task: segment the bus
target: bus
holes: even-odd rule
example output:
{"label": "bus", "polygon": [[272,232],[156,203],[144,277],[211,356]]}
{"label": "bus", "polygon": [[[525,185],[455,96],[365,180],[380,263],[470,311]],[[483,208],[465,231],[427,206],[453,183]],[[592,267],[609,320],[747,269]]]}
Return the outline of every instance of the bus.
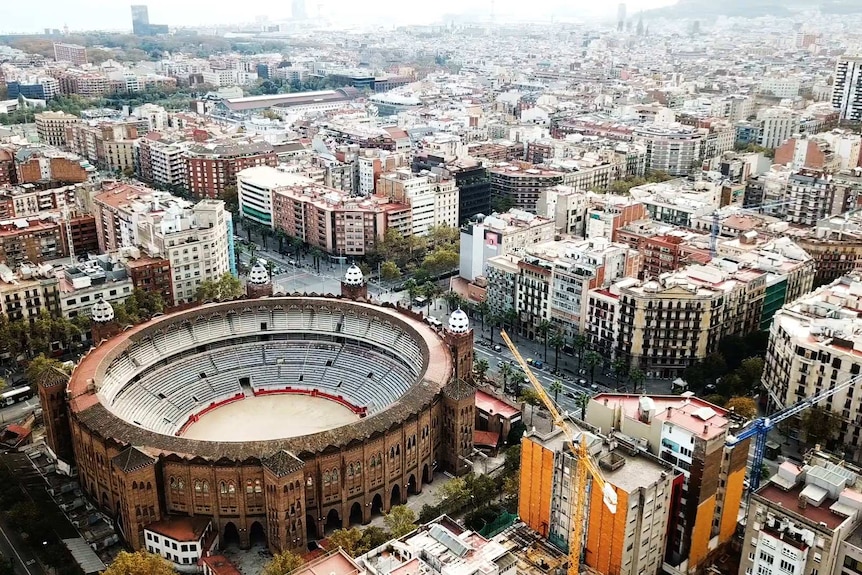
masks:
{"label": "bus", "polygon": [[20,386],[4,392],[0,396],[0,406],[10,406],[16,403],[27,400],[33,396],[33,392],[29,386]]}

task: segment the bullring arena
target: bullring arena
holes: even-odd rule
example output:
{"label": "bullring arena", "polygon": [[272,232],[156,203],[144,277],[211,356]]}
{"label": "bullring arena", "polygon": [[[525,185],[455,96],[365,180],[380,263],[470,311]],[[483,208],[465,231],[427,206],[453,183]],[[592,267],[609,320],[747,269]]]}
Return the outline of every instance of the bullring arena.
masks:
{"label": "bullring arena", "polygon": [[[156,318],[120,332],[107,302],[94,311],[94,321],[109,335],[76,366],[66,390],[42,389],[47,433],[60,457],[73,454],[82,488],[102,509],[114,517],[127,542],[134,548],[144,547],[143,528],[149,524],[180,516],[209,518],[225,544],[234,541],[243,547],[265,542],[273,552],[302,546],[333,528],[365,523],[423,489],[437,471],[464,472],[458,457],[472,452],[474,389],[467,383],[472,363],[472,333],[465,322],[437,331],[410,310],[341,297],[267,297],[208,304]],[[67,420],[71,441],[64,444],[60,431]]]}

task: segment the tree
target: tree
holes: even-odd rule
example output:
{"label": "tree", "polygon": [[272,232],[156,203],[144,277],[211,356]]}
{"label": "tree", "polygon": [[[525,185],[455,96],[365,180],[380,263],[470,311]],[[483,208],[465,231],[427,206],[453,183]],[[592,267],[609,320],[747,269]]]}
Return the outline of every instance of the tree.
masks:
{"label": "tree", "polygon": [[490,312],[490,305],[485,301],[481,301],[476,307],[477,312],[480,314],[481,328],[483,332],[484,330],[485,320]]}
{"label": "tree", "polygon": [[836,414],[829,410],[819,406],[814,406],[803,412],[801,420],[802,428],[805,433],[806,439],[809,444],[822,444],[831,440],[840,428],[841,424],[841,420]]}
{"label": "tree", "polygon": [[342,548],[348,554],[354,557],[361,554],[360,544],[363,534],[358,528],[351,528],[349,529],[338,529],[334,531],[328,536],[328,541],[331,549]]}
{"label": "tree", "polygon": [[738,397],[733,397],[724,405],[725,409],[731,410],[738,415],[749,420],[757,416],[757,406],[755,401],[748,397],[740,396]]}
{"label": "tree", "polygon": [[629,367],[627,362],[622,358],[616,358],[611,364],[611,369],[614,375],[615,381],[615,385],[616,389],[619,389],[621,380],[628,374]]}
{"label": "tree", "polygon": [[52,386],[65,383],[69,378],[69,370],[63,363],[55,359],[46,357],[44,354],[41,354],[31,360],[26,369],[25,373],[27,380],[32,388],[36,389],[40,386]]}
{"label": "tree", "polygon": [[560,350],[565,344],[565,337],[560,331],[555,331],[548,340],[548,342],[554,350],[555,354],[554,371],[557,372],[559,371],[559,356]]}
{"label": "tree", "polygon": [[509,378],[515,375],[515,371],[511,364],[507,362],[503,362],[503,365],[499,369],[499,373],[502,378],[503,382],[502,388],[504,393],[508,393],[508,386]]}
{"label": "tree", "polygon": [[401,277],[401,271],[398,265],[393,260],[386,260],[381,264],[380,271],[381,279],[385,281],[394,281]]}
{"label": "tree", "polygon": [[573,341],[573,345],[576,352],[576,356],[578,361],[578,369],[580,369],[582,360],[586,349],[588,345],[588,340],[583,334],[579,334],[574,337]]}
{"label": "tree", "polygon": [[537,328],[538,333],[543,337],[544,351],[543,359],[547,362],[548,352],[547,354],[548,346],[548,340],[552,325],[551,322],[546,319],[542,319]]}
{"label": "tree", "polygon": [[457,477],[447,482],[439,489],[438,493],[441,505],[448,510],[455,511],[460,510],[468,501],[471,494],[468,488],[465,477]]}
{"label": "tree", "polygon": [[320,268],[321,260],[324,254],[319,248],[313,247],[309,253],[313,260],[313,265],[315,269],[318,274],[320,273]]}
{"label": "tree", "polygon": [[242,295],[243,291],[242,284],[239,279],[234,276],[229,272],[226,272],[216,280],[206,280],[202,282],[198,288],[196,296],[198,300],[203,302],[210,301],[224,301],[234,299]]}
{"label": "tree", "polygon": [[[144,551],[139,551],[132,553],[121,551],[116,558],[104,572],[104,575],[174,575],[175,571],[169,562],[160,556],[155,554]],[[271,572],[266,575],[274,575],[281,572]]]}
{"label": "tree", "polygon": [[539,395],[535,390],[531,389],[526,389],[521,392],[518,400],[529,405],[532,407],[531,411],[530,424],[532,427],[533,421],[533,416],[535,412],[535,408],[542,404],[541,399]]}
{"label": "tree", "polygon": [[416,517],[414,512],[410,508],[405,505],[397,505],[391,508],[390,512],[384,516],[384,522],[392,537],[398,538],[414,530],[415,528]]}
{"label": "tree", "polygon": [[473,370],[476,376],[479,381],[483,381],[488,370],[490,366],[487,360],[480,358],[476,358],[474,362]]}
{"label": "tree", "polygon": [[423,258],[422,265],[432,276],[437,276],[446,272],[450,271],[458,266],[459,258],[459,252],[444,248],[437,248]]}
{"label": "tree", "polygon": [[640,387],[642,392],[644,391],[643,386],[646,378],[644,372],[636,367],[634,367],[629,370],[629,375],[628,373],[629,380],[632,384],[633,391],[636,392]]}
{"label": "tree", "polygon": [[595,379],[595,374],[596,368],[601,366],[603,362],[603,358],[599,354],[594,351],[587,351],[584,356],[584,363],[589,371],[590,375],[590,383],[594,385]]}
{"label": "tree", "polygon": [[359,546],[359,550],[363,552],[363,553],[376,548],[391,540],[391,535],[381,527],[370,526],[363,530]]}
{"label": "tree", "polygon": [[456,309],[460,308],[463,301],[459,294],[453,291],[454,290],[450,290],[443,294],[443,297],[447,304],[450,314]]}
{"label": "tree", "polygon": [[521,446],[517,443],[505,451],[503,467],[505,473],[510,474],[516,473],[520,467],[521,461]]}
{"label": "tree", "polygon": [[549,387],[549,391],[554,394],[554,402],[557,403],[558,401],[558,395],[563,389],[562,382],[559,380],[554,380]]}
{"label": "tree", "polygon": [[741,361],[740,367],[735,370],[741,381],[740,383],[747,392],[754,392],[760,385],[761,378],[764,367],[764,360],[760,357],[749,357]]}
{"label": "tree", "polygon": [[585,393],[580,393],[576,398],[576,405],[580,408],[581,412],[581,420],[584,421],[585,419],[585,413],[591,399],[589,395]]}

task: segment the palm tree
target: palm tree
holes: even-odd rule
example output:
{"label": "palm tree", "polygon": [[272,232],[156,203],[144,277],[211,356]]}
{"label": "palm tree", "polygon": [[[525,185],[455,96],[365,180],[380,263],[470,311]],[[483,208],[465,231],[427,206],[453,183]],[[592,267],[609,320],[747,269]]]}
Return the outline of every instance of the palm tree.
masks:
{"label": "palm tree", "polygon": [[644,392],[643,386],[646,378],[644,372],[636,367],[632,367],[629,371],[628,375],[629,379],[632,383],[634,392],[637,392],[638,388],[642,388],[640,392]]}
{"label": "palm tree", "polygon": [[503,392],[506,393],[508,389],[508,384],[509,378],[515,375],[515,371],[510,363],[504,362],[502,366],[499,368],[499,372],[502,378],[503,382]]}
{"label": "palm tree", "polygon": [[490,312],[490,305],[485,301],[481,301],[476,307],[476,309],[480,315],[481,327],[482,331],[484,331],[484,325],[486,317]]}
{"label": "palm tree", "polygon": [[602,358],[599,354],[594,351],[587,351],[584,356],[584,362],[590,372],[590,383],[594,385],[595,377],[595,372],[596,368],[600,366],[603,362]]}
{"label": "palm tree", "polygon": [[436,283],[429,281],[422,285],[422,291],[423,295],[427,298],[427,315],[430,315],[431,306],[442,291]]}
{"label": "palm tree", "polygon": [[262,240],[264,250],[268,249],[267,243],[267,239],[272,235],[272,229],[268,226],[260,226],[260,233]]}
{"label": "palm tree", "polygon": [[578,362],[578,369],[580,369],[582,360],[586,349],[588,344],[588,340],[583,334],[579,334],[574,337],[573,341],[573,345],[576,351],[577,358]]}
{"label": "palm tree", "polygon": [[557,403],[558,401],[558,395],[563,389],[562,382],[559,380],[554,380],[549,387],[549,391],[554,394],[554,402]]}
{"label": "palm tree", "polygon": [[544,349],[544,354],[543,358],[547,362],[548,352],[547,354],[548,346],[548,337],[552,326],[551,322],[546,319],[542,319],[537,327],[538,333],[543,337]]}
{"label": "palm tree", "polygon": [[487,372],[490,366],[487,360],[483,359],[475,359],[474,362],[473,370],[477,377],[480,381],[484,381]]}
{"label": "palm tree", "polygon": [[313,264],[315,269],[318,274],[320,273],[320,267],[321,259],[324,255],[322,251],[317,247],[313,247],[310,251],[310,255],[312,256],[313,260]]}
{"label": "palm tree", "polygon": [[586,393],[582,393],[577,396],[576,400],[576,404],[581,410],[581,420],[585,422],[585,412],[591,398]]}
{"label": "palm tree", "polygon": [[256,243],[249,243],[249,270],[254,266],[256,262],[255,258],[258,247]]}
{"label": "palm tree", "polygon": [[459,294],[451,290],[444,293],[443,297],[447,303],[450,314],[456,309],[460,307],[462,303],[462,299]]}
{"label": "palm tree", "polygon": [[620,381],[628,374],[628,364],[623,358],[618,358],[611,363],[611,369],[614,375],[615,383],[615,387],[617,391],[620,385]]}
{"label": "palm tree", "polygon": [[501,322],[502,323],[509,326],[509,331],[513,336],[517,336],[517,332],[516,325],[519,319],[519,314],[514,308],[510,307],[502,313]]}
{"label": "palm tree", "polygon": [[491,312],[488,317],[489,323],[491,327],[490,334],[490,342],[493,347],[494,339],[495,327],[499,326],[502,322],[502,315],[495,312]]}
{"label": "palm tree", "polygon": [[555,359],[554,370],[555,372],[559,371],[559,356],[560,350],[565,344],[565,337],[560,331],[556,331],[552,333],[548,341],[552,347],[555,351]]}

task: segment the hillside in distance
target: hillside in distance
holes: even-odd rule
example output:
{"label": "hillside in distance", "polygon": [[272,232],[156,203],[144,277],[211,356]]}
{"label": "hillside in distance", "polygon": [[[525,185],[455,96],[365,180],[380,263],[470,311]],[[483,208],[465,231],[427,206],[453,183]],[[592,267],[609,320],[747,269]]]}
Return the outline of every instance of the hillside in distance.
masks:
{"label": "hillside in distance", "polygon": [[713,16],[744,17],[755,17],[770,16],[779,17],[790,16],[794,13],[816,9],[823,13],[836,14],[862,13],[862,3],[858,0],[726,0],[719,2],[712,0],[679,0],[676,4],[643,13],[648,17],[691,18],[695,19]]}

